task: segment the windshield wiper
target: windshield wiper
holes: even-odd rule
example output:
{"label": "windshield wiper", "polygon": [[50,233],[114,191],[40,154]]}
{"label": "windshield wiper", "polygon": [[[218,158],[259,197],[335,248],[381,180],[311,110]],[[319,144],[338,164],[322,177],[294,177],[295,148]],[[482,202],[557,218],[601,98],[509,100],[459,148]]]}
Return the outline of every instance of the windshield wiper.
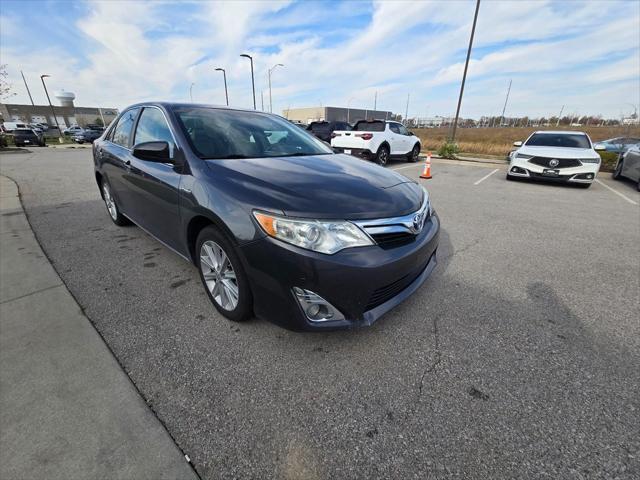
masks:
{"label": "windshield wiper", "polygon": [[238,154],[230,154],[230,155],[214,157],[205,157],[202,159],[207,160],[228,159],[240,159],[253,158],[246,155]]}

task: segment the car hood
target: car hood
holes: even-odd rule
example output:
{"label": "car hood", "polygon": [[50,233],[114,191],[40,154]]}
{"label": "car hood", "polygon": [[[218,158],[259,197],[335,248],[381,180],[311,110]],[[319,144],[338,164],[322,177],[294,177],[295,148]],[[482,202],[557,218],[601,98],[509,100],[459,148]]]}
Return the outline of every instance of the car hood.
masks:
{"label": "car hood", "polygon": [[579,148],[546,147],[544,146],[525,146],[520,147],[517,151],[517,153],[534,156],[554,158],[599,158],[598,154],[595,150],[588,148],[583,149]]}
{"label": "car hood", "polygon": [[420,186],[408,178],[393,171],[347,155],[331,154],[311,156],[216,160],[206,160],[216,189],[224,189],[226,194],[243,203],[249,208],[277,210],[291,216],[313,218],[352,219],[381,218],[406,215],[420,208],[423,193]]}

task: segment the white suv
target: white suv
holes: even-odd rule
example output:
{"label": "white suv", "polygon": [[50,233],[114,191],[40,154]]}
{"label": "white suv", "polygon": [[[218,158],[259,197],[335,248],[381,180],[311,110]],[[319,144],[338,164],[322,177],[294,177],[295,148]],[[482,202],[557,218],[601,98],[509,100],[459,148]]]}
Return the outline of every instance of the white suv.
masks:
{"label": "white suv", "polygon": [[601,161],[599,155],[596,150],[605,150],[604,146],[599,144],[594,146],[586,133],[573,131],[536,131],[524,142],[515,142],[514,146],[519,147],[509,155],[510,162],[507,174],[507,180],[513,180],[519,178],[551,180],[575,183],[587,188],[593,183],[599,170]]}

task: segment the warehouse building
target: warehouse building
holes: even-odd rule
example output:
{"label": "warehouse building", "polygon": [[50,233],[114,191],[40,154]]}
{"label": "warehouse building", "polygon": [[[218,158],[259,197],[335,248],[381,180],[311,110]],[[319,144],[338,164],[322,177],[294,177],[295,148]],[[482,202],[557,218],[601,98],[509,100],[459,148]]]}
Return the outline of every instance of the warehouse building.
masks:
{"label": "warehouse building", "polygon": [[354,108],[332,107],[309,107],[307,108],[294,108],[283,110],[282,115],[289,120],[301,122],[307,124],[313,121],[345,121],[351,123],[363,119],[375,119],[390,120],[396,118],[392,112]]}
{"label": "warehouse building", "polygon": [[75,107],[74,102],[75,96],[72,92],[61,91],[55,93],[54,97],[60,102],[59,106],[53,105],[54,118],[51,105],[29,105],[0,103],[0,122],[46,123],[51,126],[56,126],[56,120],[62,129],[75,125],[84,127],[90,124],[99,124],[108,125],[118,116],[118,110],[114,108],[88,107]]}

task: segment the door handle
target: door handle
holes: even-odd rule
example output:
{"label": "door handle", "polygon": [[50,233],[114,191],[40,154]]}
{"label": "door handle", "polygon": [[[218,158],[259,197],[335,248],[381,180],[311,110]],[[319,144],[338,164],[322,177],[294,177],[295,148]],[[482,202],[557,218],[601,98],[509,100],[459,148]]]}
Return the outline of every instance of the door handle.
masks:
{"label": "door handle", "polygon": [[129,169],[131,168],[131,162],[130,160],[126,160],[124,163],[125,167]]}

